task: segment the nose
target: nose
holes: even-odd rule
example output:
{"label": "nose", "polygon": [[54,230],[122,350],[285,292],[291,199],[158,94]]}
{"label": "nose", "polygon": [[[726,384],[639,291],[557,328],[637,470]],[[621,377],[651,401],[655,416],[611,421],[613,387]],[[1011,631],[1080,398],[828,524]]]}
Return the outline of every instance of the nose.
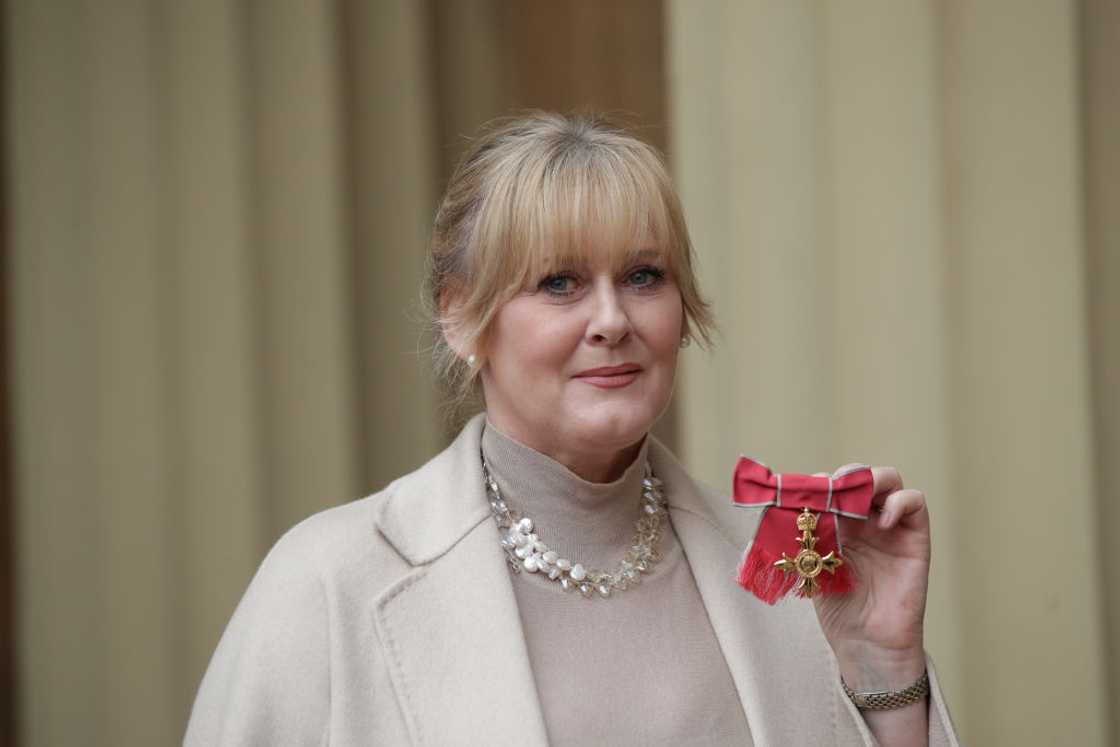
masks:
{"label": "nose", "polygon": [[593,344],[613,346],[625,341],[631,330],[631,321],[614,282],[597,283],[593,297],[593,301],[585,335],[587,340]]}

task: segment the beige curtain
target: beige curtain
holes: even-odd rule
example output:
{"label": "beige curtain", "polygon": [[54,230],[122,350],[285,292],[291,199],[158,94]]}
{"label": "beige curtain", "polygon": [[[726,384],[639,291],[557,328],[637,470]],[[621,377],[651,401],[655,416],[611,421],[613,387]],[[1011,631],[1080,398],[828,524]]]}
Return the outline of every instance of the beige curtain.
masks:
{"label": "beige curtain", "polygon": [[[1120,460],[1120,82],[1120,4],[1107,0],[1087,0],[1082,4],[1080,23],[1082,86],[1082,129],[1085,170],[1083,188],[1088,254],[1086,291],[1088,308],[1096,466],[1099,502],[1089,517],[1098,527],[1098,550],[1105,559],[1113,557],[1120,517],[1120,487],[1115,470]],[[1120,709],[1116,705],[1120,697],[1120,563],[1106,561],[1101,564],[1105,583],[1108,625],[1105,652],[1110,669],[1110,687],[1106,694],[1112,721],[1112,740],[1120,740]]]}
{"label": "beige curtain", "polygon": [[9,0],[7,13],[9,244],[22,745],[177,744],[203,668],[250,576],[275,537],[312,512],[370,492],[433,455],[445,438],[417,317],[423,250],[441,175],[476,124],[517,105],[631,110],[669,148],[723,337],[712,356],[689,349],[668,437],[700,478],[724,486],[737,452],[755,453],[782,470],[817,470],[858,459],[894,465],[930,499],[936,544],[927,637],[963,736],[971,745],[1107,744],[1120,686],[1120,565],[1108,563],[1120,497],[1107,471],[1120,451],[1120,303],[1120,98],[1120,15],[1108,0],[1014,2],[681,0],[661,3],[524,0],[45,1]]}
{"label": "beige curtain", "polygon": [[413,2],[50,2],[8,2],[12,211],[11,260],[19,574],[20,694],[23,745],[147,745],[179,742],[193,693],[223,626],[267,547],[286,528],[316,510],[348,500],[411,468],[439,447],[440,438],[416,311],[424,241],[435,185],[421,7]]}
{"label": "beige curtain", "polygon": [[701,260],[704,282],[723,323],[724,338],[714,355],[690,354],[684,370],[681,438],[686,459],[700,475],[722,484],[738,451],[757,454],[784,471],[818,470],[858,460],[899,466],[908,485],[925,490],[934,519],[934,566],[927,618],[928,641],[963,735],[971,744],[1106,744],[1120,682],[1108,678],[1104,598],[1120,599],[1107,536],[1097,531],[1102,514],[1117,517],[1103,469],[1116,448],[1116,220],[1116,105],[1116,12],[1096,2],[1088,12],[1111,19],[1111,31],[1092,30],[1092,96],[1112,97],[1089,113],[1096,234],[1090,253],[1096,272],[1086,285],[1086,205],[1079,80],[1078,8],[1072,3],[934,2],[797,3],[674,1],[668,5],[675,166]]}

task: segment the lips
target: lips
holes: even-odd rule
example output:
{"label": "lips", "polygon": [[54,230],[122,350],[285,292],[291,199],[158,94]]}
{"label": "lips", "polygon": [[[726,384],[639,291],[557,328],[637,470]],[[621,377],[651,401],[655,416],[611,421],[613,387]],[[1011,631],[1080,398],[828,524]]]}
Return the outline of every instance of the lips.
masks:
{"label": "lips", "polygon": [[602,377],[617,376],[625,374],[636,373],[642,370],[639,365],[631,363],[621,365],[591,369],[576,374],[575,378],[594,377]]}
{"label": "lips", "polygon": [[573,377],[579,381],[603,390],[620,389],[628,386],[636,380],[642,371],[641,366],[633,363],[622,364],[622,365],[590,369],[582,372]]}

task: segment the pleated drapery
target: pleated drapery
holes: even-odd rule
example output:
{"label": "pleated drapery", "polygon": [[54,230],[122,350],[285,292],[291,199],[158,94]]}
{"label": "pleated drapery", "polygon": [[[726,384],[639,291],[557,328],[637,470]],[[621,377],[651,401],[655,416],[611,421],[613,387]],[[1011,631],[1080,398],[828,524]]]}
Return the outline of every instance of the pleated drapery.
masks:
{"label": "pleated drapery", "polygon": [[[12,224],[11,263],[20,584],[20,697],[23,744],[139,745],[180,742],[189,704],[218,637],[264,552],[283,530],[314,511],[346,501],[422,463],[442,443],[416,319],[424,236],[434,201],[433,145],[423,83],[422,11],[414,3],[138,3],[10,3]],[[364,41],[348,61],[339,52],[342,32]],[[392,44],[365,46],[372,29]],[[413,90],[416,101],[407,106],[396,90]],[[352,113],[342,105],[344,93],[359,103]]]}
{"label": "pleated drapery", "polygon": [[[1098,430],[1116,427],[1114,351],[1115,313],[1104,289],[1116,285],[1116,238],[1104,203],[1097,204],[1100,233],[1091,253],[1101,271],[1087,287],[1083,153],[1080,126],[1078,8],[1074,3],[863,2],[858,4],[676,1],[668,5],[674,164],[703,268],[702,281],[714,300],[725,334],[714,356],[689,356],[683,375],[682,439],[686,461],[703,477],[719,482],[738,453],[748,450],[782,471],[816,471],[858,460],[899,466],[907,485],[925,491],[933,517],[934,554],[926,634],[964,738],[975,744],[1106,744],[1117,682],[1109,680],[1103,600],[1116,599],[1115,569],[1102,567],[1109,540],[1097,531],[1114,490],[1094,467],[1116,457],[1114,429],[1103,439],[1093,433],[1094,392],[1111,411],[1098,410]],[[1116,134],[1097,124],[1091,146],[1115,162]],[[1099,31],[1094,71],[1105,78],[1106,40]],[[1086,309],[1097,294],[1098,313],[1112,317],[1092,326]]]}
{"label": "pleated drapery", "polygon": [[893,465],[930,500],[935,542],[926,638],[962,736],[971,745],[1107,744],[1120,733],[1120,566],[1109,562],[1120,497],[1108,472],[1120,451],[1120,228],[1115,207],[1120,196],[1120,15],[1107,0],[1030,3],[700,1],[399,0],[12,2],[7,3],[7,284],[15,480],[20,744],[177,744],[201,673],[246,584],[272,541],[306,515],[372,491],[431,457],[447,438],[419,311],[423,251],[442,177],[478,123],[521,105],[630,111],[649,139],[668,148],[698,254],[702,282],[723,328],[714,354],[685,350],[673,415],[660,426],[697,477],[728,488],[736,455],[749,452],[781,471],[820,471],[854,460]]}

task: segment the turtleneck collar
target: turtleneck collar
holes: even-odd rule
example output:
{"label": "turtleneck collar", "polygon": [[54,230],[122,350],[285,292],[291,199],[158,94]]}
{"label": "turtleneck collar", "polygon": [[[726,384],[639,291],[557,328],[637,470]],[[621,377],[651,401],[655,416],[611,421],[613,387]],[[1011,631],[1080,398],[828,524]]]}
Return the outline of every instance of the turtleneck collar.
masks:
{"label": "turtleneck collar", "polygon": [[531,517],[542,540],[562,556],[577,560],[589,567],[610,567],[617,564],[632,540],[635,522],[640,518],[641,487],[650,439],[644,438],[638,455],[618,480],[607,483],[588,482],[554,459],[515,440],[499,431],[487,418],[481,440],[482,452],[505,500],[513,511]]}

